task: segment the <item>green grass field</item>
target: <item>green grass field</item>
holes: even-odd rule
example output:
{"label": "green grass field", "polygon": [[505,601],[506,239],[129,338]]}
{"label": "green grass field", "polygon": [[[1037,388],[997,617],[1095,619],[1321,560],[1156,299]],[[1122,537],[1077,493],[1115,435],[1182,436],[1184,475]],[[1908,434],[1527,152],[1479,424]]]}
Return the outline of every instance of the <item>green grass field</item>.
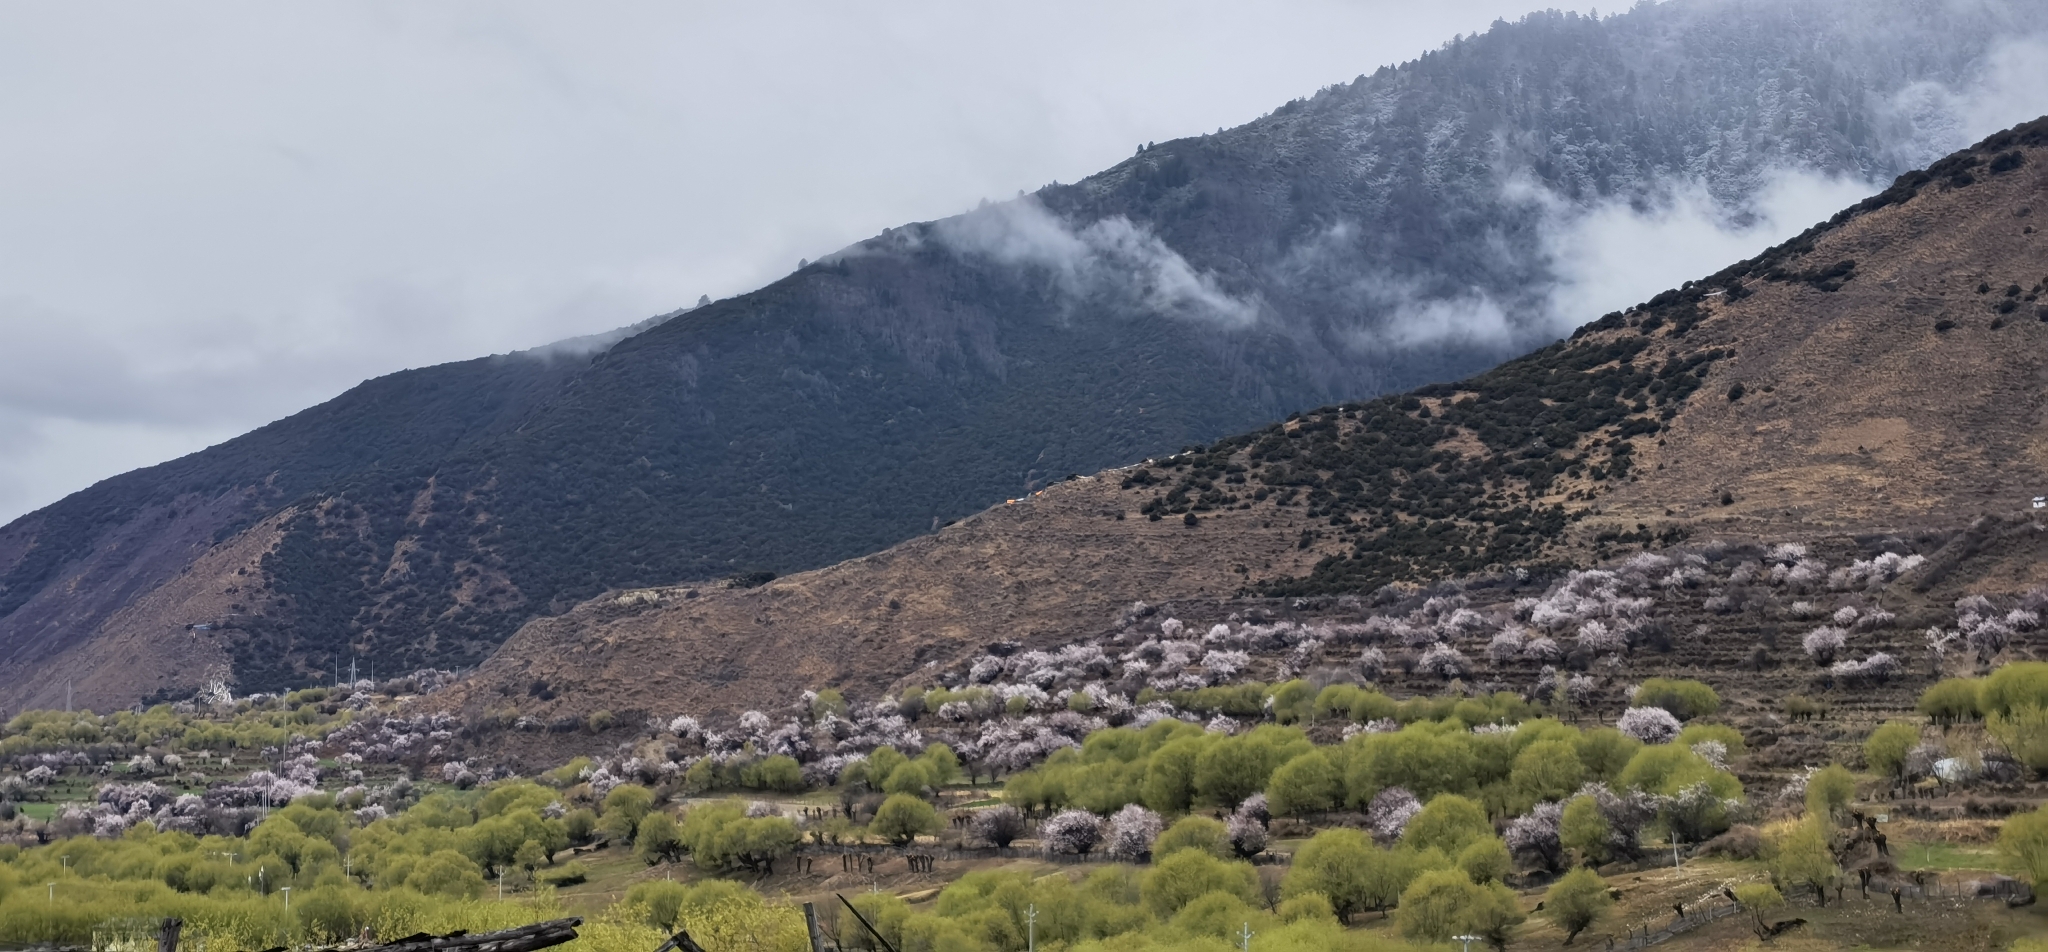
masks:
{"label": "green grass field", "polygon": [[1897,845],[1892,848],[1894,859],[1902,869],[1955,870],[2000,870],[2004,867],[1995,851],[1989,845],[1963,845],[1939,842],[1912,842]]}

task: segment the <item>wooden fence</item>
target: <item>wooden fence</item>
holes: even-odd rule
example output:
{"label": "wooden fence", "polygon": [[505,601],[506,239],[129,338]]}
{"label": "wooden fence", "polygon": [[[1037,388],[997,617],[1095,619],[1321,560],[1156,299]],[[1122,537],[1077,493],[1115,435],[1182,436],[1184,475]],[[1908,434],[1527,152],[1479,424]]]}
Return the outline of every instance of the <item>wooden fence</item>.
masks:
{"label": "wooden fence", "polygon": [[1610,935],[1608,948],[1635,950],[1657,944],[1704,925],[1741,912],[1741,905],[1731,901],[1719,903],[1702,908],[1689,908],[1683,917],[1675,916],[1671,922],[1662,928],[1654,928],[1649,925],[1629,927],[1623,940],[1617,941]]}

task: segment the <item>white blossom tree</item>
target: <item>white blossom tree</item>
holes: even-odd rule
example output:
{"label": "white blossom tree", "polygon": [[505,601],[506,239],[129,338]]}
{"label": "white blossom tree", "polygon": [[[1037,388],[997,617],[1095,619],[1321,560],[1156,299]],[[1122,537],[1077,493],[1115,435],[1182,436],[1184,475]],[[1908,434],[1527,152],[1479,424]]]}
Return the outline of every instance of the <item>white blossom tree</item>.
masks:
{"label": "white blossom tree", "polygon": [[1084,810],[1066,810],[1057,814],[1040,825],[1040,839],[1047,852],[1063,854],[1086,854],[1093,851],[1103,841],[1102,822],[1093,814]]}
{"label": "white blossom tree", "polygon": [[1510,821],[1503,837],[1511,855],[1530,861],[1544,869],[1554,871],[1560,868],[1563,858],[1563,850],[1560,839],[1560,829],[1563,807],[1562,803],[1547,802],[1536,804],[1529,813]]}
{"label": "white blossom tree", "polygon": [[1608,827],[1608,853],[1622,859],[1640,854],[1642,833],[1658,816],[1663,806],[1663,797],[1632,789],[1617,791],[1602,783],[1594,782],[1584,785],[1574,797],[1591,797]]}
{"label": "white blossom tree", "polygon": [[1882,684],[1899,674],[1901,666],[1892,656],[1884,652],[1876,652],[1861,661],[1845,660],[1836,662],[1828,669],[1831,675],[1851,684]]}
{"label": "white blossom tree", "polygon": [[1660,707],[1631,707],[1625,711],[1617,723],[1617,730],[1646,744],[1663,744],[1675,739],[1682,729],[1682,725],[1674,715]]}
{"label": "white blossom tree", "polygon": [[1136,860],[1150,853],[1153,844],[1164,827],[1162,818],[1157,814],[1137,804],[1129,804],[1110,818],[1110,831],[1106,852],[1121,858]]}
{"label": "white blossom tree", "polygon": [[1584,674],[1575,674],[1565,681],[1566,694],[1568,703],[1576,708],[1583,708],[1592,703],[1598,684],[1597,678]]}
{"label": "white blossom tree", "polygon": [[1490,641],[1486,650],[1488,658],[1496,665],[1510,662],[1521,656],[1527,641],[1527,630],[1517,625],[1510,625],[1497,632]]}
{"label": "white blossom tree", "polygon": [[1384,675],[1388,661],[1387,657],[1381,649],[1375,646],[1368,646],[1363,651],[1358,661],[1358,667],[1361,674],[1367,681],[1377,681]]}
{"label": "white blossom tree", "polygon": [[1469,669],[1469,663],[1463,654],[1449,644],[1437,642],[1425,651],[1418,662],[1418,668],[1427,673],[1447,680],[1463,676]]}
{"label": "white blossom tree", "polygon": [[1844,648],[1846,641],[1846,633],[1841,629],[1830,626],[1822,626],[1806,634],[1801,642],[1805,652],[1816,665],[1824,667],[1832,663],[1839,652]]}
{"label": "white blossom tree", "polygon": [[1628,638],[1619,625],[1610,625],[1597,620],[1585,622],[1580,628],[1577,641],[1579,645],[1599,654],[1616,654],[1626,651],[1628,647]]}
{"label": "white blossom tree", "polygon": [[1268,834],[1266,826],[1253,817],[1241,811],[1231,815],[1226,822],[1226,829],[1232,849],[1239,857],[1248,859],[1264,851],[1268,843]]}
{"label": "white blossom tree", "polygon": [[1964,640],[1981,661],[1989,661],[2006,648],[2013,638],[2013,630],[2002,619],[1978,618],[1972,616],[1964,627]]}
{"label": "white blossom tree", "polygon": [[1379,838],[1390,841],[1399,838],[1406,825],[1422,808],[1420,801],[1410,792],[1404,788],[1396,786],[1383,789],[1375,795],[1368,805],[1366,813],[1368,824]]}
{"label": "white blossom tree", "polygon": [[969,825],[969,831],[977,839],[998,848],[1005,848],[1024,834],[1026,824],[1023,814],[1016,808],[1007,804],[976,811]]}

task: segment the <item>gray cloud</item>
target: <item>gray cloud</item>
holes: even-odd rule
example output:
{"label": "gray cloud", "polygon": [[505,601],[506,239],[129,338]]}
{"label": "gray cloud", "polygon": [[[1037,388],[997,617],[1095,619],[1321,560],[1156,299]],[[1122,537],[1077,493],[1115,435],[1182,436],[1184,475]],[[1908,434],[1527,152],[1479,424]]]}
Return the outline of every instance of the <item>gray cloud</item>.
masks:
{"label": "gray cloud", "polygon": [[[1350,338],[1353,347],[1372,352],[1455,345],[1510,346],[1554,339],[1603,314],[1633,305],[1785,240],[1877,190],[1874,183],[1787,167],[1763,171],[1755,191],[1739,203],[1720,200],[1697,178],[1678,177],[1651,183],[1642,193],[1588,204],[1574,202],[1522,177],[1510,178],[1503,189],[1510,202],[1532,204],[1540,211],[1540,242],[1537,251],[1554,283],[1530,288],[1528,298],[1506,302],[1478,287],[1447,295],[1382,275],[1359,276],[1349,286],[1362,304],[1390,317]],[[1502,246],[1496,252],[1511,262],[1527,254]]]}
{"label": "gray cloud", "polygon": [[1123,298],[1155,311],[1212,321],[1230,327],[1248,327],[1259,318],[1257,303],[1236,298],[1222,290],[1212,276],[1196,268],[1146,228],[1118,214],[1077,229],[1045,208],[1034,196],[1024,196],[1010,201],[985,205],[970,213],[938,222],[934,230],[939,241],[958,254],[983,256],[1002,263],[1050,269],[1066,293],[1078,299]]}
{"label": "gray cloud", "polygon": [[[1499,344],[1528,340],[1531,334],[1558,337],[1603,314],[1635,304],[1788,239],[1890,183],[1821,174],[1795,165],[1761,168],[1733,201],[1697,177],[1677,176],[1654,182],[1637,194],[1586,205],[1575,203],[1523,178],[1510,178],[1505,189],[1510,200],[1533,204],[1542,211],[1542,253],[1556,278],[1534,320],[1518,320],[1510,307],[1477,288],[1453,296],[1432,295],[1383,276],[1362,276],[1352,283],[1363,299],[1395,316],[1386,329],[1358,335],[1354,343],[1365,350],[1473,342]],[[2048,38],[2038,34],[2010,37],[1991,50],[1981,76],[1959,88],[1932,82],[1916,83],[1887,98],[1878,113],[1886,141],[1902,167],[1922,167],[2003,128],[2048,113]],[[1982,5],[1982,0],[1953,0],[1960,7]]]}
{"label": "gray cloud", "polygon": [[1547,332],[1557,336],[1605,313],[1625,308],[1782,242],[1878,190],[1879,185],[1851,178],[1826,177],[1804,169],[1780,168],[1765,172],[1762,185],[1750,200],[1734,205],[1716,200],[1698,179],[1678,179],[1662,182],[1646,199],[1607,201],[1588,208],[1573,208],[1549,197],[1531,196],[1552,206],[1542,242],[1559,279],[1549,295]]}
{"label": "gray cloud", "polygon": [[2006,39],[1991,50],[1983,76],[1960,90],[1937,82],[1914,83],[1888,99],[1881,114],[1901,165],[1919,168],[1997,130],[2039,115],[2048,107],[2048,38],[2039,33]]}
{"label": "gray cloud", "polygon": [[[1560,335],[1602,314],[1628,306],[1782,242],[1889,184],[1823,175],[1804,168],[1783,166],[1761,170],[1751,195],[1737,203],[1719,199],[1697,178],[1674,178],[1657,183],[1647,195],[1580,208],[1519,182],[1513,186],[1524,199],[1547,207],[1544,247],[1558,273],[1559,283],[1549,296],[1549,332]],[[1915,83],[1889,98],[1879,116],[1902,167],[1920,167],[2009,126],[2048,113],[2048,36],[2013,36],[1992,49],[1981,76],[1958,89],[1932,82]],[[1493,326],[1482,311],[1473,320],[1479,327]],[[1983,0],[1953,0],[1959,6],[1983,5]]]}

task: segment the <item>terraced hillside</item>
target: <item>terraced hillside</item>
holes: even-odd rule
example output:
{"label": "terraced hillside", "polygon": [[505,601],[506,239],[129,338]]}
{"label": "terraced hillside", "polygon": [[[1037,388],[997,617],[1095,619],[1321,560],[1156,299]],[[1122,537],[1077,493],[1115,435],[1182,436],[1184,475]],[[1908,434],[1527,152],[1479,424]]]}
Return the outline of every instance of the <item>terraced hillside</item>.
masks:
{"label": "terraced hillside", "polygon": [[[810,263],[768,287],[577,346],[404,372],[200,454],[107,481],[0,529],[0,704],[55,704],[63,681],[97,707],[182,694],[219,675],[246,692],[304,685],[352,655],[393,668],[473,665],[521,625],[612,589],[814,568],[877,550],[1054,481],[1237,433],[1297,410],[1465,376],[1539,344],[1586,316],[1553,313],[1563,273],[1553,235],[1585,210],[1699,185],[1737,211],[1786,169],[1880,181],[1955,145],[1948,117],[1997,64],[1999,44],[2034,27],[2020,7],[1899,0],[1674,0],[1603,18],[1543,12],[1299,99],[1236,128],[1158,143],[1095,175],[941,221],[907,224]],[[1445,314],[1499,316],[1474,332]]]}

